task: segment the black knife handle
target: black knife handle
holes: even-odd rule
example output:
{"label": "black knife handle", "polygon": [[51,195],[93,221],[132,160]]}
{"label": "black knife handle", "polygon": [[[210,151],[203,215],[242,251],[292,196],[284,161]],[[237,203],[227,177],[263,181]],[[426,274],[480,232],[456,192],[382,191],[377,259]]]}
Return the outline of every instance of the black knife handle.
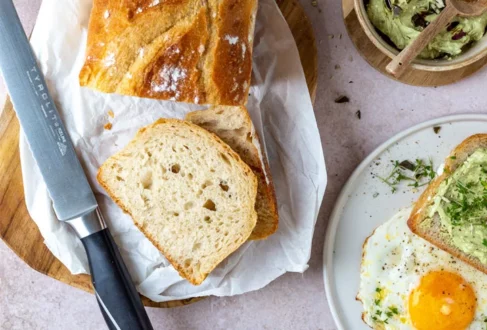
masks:
{"label": "black knife handle", "polygon": [[142,303],[115,243],[108,229],[104,229],[81,239],[87,253],[91,272],[92,283],[95,289],[95,294],[109,329],[152,330],[152,326]]}

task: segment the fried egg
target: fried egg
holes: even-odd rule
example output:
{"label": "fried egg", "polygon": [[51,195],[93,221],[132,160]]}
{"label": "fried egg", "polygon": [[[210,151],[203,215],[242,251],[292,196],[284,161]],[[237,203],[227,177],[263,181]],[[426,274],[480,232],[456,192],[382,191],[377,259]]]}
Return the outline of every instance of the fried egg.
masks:
{"label": "fried egg", "polygon": [[412,209],[404,209],[387,222],[377,228],[364,244],[360,278],[360,285],[357,299],[362,302],[364,310],[362,318],[372,329],[458,330],[467,329],[487,329],[487,275],[433,245],[411,232],[406,223]]}

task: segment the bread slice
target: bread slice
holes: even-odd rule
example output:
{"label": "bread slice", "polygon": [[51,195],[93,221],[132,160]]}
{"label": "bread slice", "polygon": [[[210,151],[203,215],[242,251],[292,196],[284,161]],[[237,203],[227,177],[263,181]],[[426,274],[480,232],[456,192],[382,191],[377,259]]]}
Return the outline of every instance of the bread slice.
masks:
{"label": "bread slice", "polygon": [[261,149],[260,142],[249,115],[245,107],[217,106],[207,110],[191,112],[187,115],[185,119],[217,135],[235,151],[239,154],[241,158],[252,170],[258,179],[258,183],[257,198],[255,206],[258,215],[257,224],[250,237],[250,239],[254,240],[266,238],[275,232],[278,226],[278,215],[276,198],[269,167],[265,154]]}
{"label": "bread slice", "polygon": [[222,261],[248,239],[256,223],[255,201],[257,189],[257,179],[248,166],[241,160],[239,156],[216,136],[195,125],[175,119],[160,119],[153,124],[141,129],[133,140],[121,151],[108,159],[99,170],[97,179],[110,196],[123,210],[131,215],[135,224],[162,253],[182,276],[195,285],[202,283],[209,273]]}
{"label": "bread slice", "polygon": [[441,183],[451,175],[472,154],[479,148],[487,148],[487,134],[478,134],[468,138],[455,148],[445,160],[445,169],[443,173],[433,180],[417,201],[408,220],[408,226],[414,233],[430,242],[436,246],[446,251],[483,272],[487,274],[487,265],[483,264],[478,258],[465,253],[453,245],[450,236],[444,227],[442,227],[441,220],[437,214],[432,218],[428,217],[429,206],[433,204],[433,199]]}

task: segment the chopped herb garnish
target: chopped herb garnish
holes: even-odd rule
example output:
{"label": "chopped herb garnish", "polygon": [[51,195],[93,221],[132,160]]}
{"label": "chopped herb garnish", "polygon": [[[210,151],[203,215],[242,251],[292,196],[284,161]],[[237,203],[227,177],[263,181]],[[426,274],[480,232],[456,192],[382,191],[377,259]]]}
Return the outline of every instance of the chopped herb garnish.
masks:
{"label": "chopped herb garnish", "polygon": [[378,287],[377,287],[375,291],[378,293],[380,293],[382,289]]}
{"label": "chopped herb garnish", "polygon": [[434,170],[433,164],[431,160],[427,163],[417,158],[414,163],[408,160],[405,160],[401,162],[395,161],[393,162],[394,166],[390,174],[386,177],[377,176],[381,181],[390,186],[393,193],[397,191],[399,183],[403,181],[409,181],[408,186],[411,187],[418,188],[426,185],[430,183],[432,179],[436,176],[436,172]]}
{"label": "chopped herb garnish", "polygon": [[380,193],[376,192],[373,194],[373,198],[376,198],[380,195],[378,194]]}
{"label": "chopped herb garnish", "polygon": [[398,309],[396,308],[398,307],[390,306],[389,308],[390,312],[396,315],[400,314],[399,313]]}
{"label": "chopped herb garnish", "polygon": [[487,247],[487,239],[483,239],[482,244]]}
{"label": "chopped herb garnish", "polygon": [[415,167],[415,165],[408,160],[404,160],[406,161],[403,161],[399,164],[400,166],[401,167],[408,170],[413,171],[414,171]]}
{"label": "chopped herb garnish", "polygon": [[375,305],[378,305],[376,306],[380,305],[380,301],[381,303],[380,299],[375,299],[374,301]]}
{"label": "chopped herb garnish", "polygon": [[433,130],[435,134],[438,134],[440,131],[441,130],[441,126],[437,126],[433,127]]}
{"label": "chopped herb garnish", "polygon": [[450,159],[455,160],[456,160],[456,156],[450,156]]}
{"label": "chopped herb garnish", "polygon": [[[451,220],[452,225],[457,226],[461,225],[467,222],[472,224],[486,226],[485,219],[483,215],[487,207],[487,178],[481,178],[470,182],[463,182],[458,180],[453,184],[448,192],[443,197],[441,203],[445,203],[445,210],[447,215]],[[483,245],[487,246],[487,240],[483,240]]]}

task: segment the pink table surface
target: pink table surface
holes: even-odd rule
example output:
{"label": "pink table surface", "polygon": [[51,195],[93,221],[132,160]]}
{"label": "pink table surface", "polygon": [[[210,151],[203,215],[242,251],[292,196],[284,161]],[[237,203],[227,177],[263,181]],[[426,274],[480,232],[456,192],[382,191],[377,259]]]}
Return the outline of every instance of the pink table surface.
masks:
{"label": "pink table surface", "polygon": [[[454,113],[487,113],[487,97],[485,92],[487,69],[482,70],[472,77],[450,86],[434,88],[423,88],[404,85],[384,77],[368,65],[358,54],[348,37],[342,20],[341,5],[338,0],[318,0],[316,8],[310,0],[300,0],[314,26],[319,52],[319,80],[315,110],[326,158],[329,181],[322,208],[317,222],[309,270],[302,274],[286,274],[262,290],[231,298],[211,298],[187,307],[171,309],[147,309],[156,329],[315,329],[330,330],[335,328],[325,296],[322,274],[322,253],[326,224],[334,203],[340,190],[353,170],[366,155],[391,136],[410,126],[426,120]],[[93,296],[56,281],[32,270],[1,242],[0,251],[0,329],[105,329],[104,323]],[[15,0],[16,5],[26,30],[31,32],[41,0]],[[333,100],[340,95],[348,95],[351,103],[337,104]],[[0,78],[0,105],[4,102],[6,91]],[[358,109],[362,113],[361,121],[355,115]]]}

